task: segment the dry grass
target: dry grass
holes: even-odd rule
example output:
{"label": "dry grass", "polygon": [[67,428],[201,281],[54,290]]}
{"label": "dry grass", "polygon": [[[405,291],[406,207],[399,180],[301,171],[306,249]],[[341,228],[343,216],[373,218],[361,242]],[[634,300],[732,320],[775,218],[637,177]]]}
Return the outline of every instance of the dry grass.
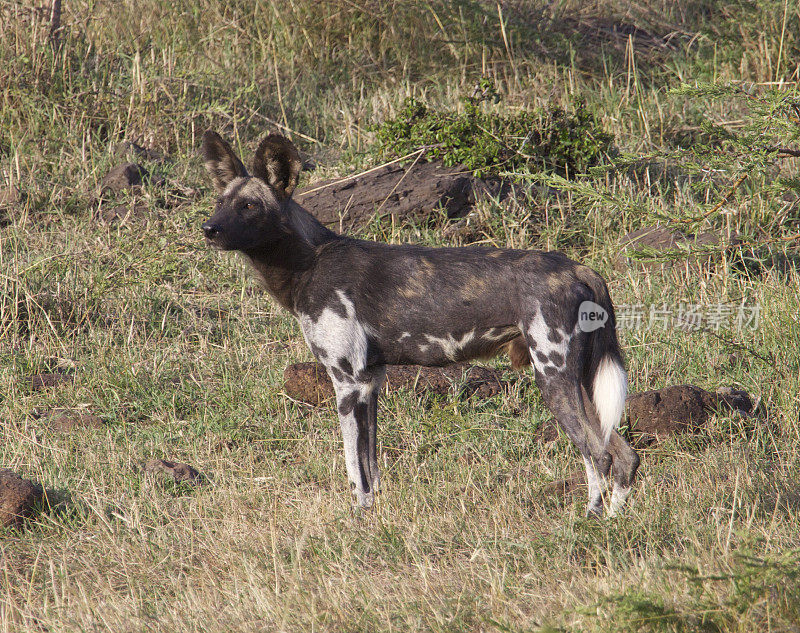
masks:
{"label": "dry grass", "polygon": [[[800,624],[797,569],[800,546],[800,421],[798,415],[800,282],[794,241],[763,249],[764,233],[791,232],[797,221],[797,194],[752,195],[748,184],[703,228],[740,231],[753,243],[705,268],[681,264],[663,271],[613,266],[621,234],[667,215],[699,213],[707,202],[688,181],[658,179],[657,171],[615,174],[581,187],[478,210],[475,240],[501,245],[563,249],[605,273],[617,304],[746,303],[762,307],[759,329],[721,332],[723,339],[672,329],[622,332],[634,390],[688,382],[710,389],[734,384],[759,397],[765,416],[750,420],[720,414],[698,438],[674,440],[646,450],[632,510],[622,519],[598,523],[582,518],[583,498],[543,499],[540,486],[570,473],[580,463],[566,439],[541,445],[530,430],[549,417],[535,390],[519,379],[507,395],[468,404],[390,392],[379,405],[385,490],[374,512],[357,515],[350,509],[335,413],[290,403],[280,392],[285,364],[310,358],[297,326],[259,291],[239,260],[205,251],[198,227],[212,199],[195,154],[197,134],[213,125],[247,150],[266,129],[291,128],[304,149],[330,157],[320,173],[343,173],[364,164],[370,126],[392,112],[409,93],[449,106],[484,73],[493,76],[506,97],[502,108],[558,103],[583,94],[626,152],[648,154],[668,147],[706,111],[728,122],[743,116],[731,104],[707,104],[669,93],[666,87],[697,80],[797,81],[797,14],[780,2],[735,7],[718,3],[562,4],[480,3],[272,2],[185,3],[125,2],[65,2],[60,49],[48,44],[49,22],[28,5],[0,1],[0,187],[17,187],[24,195],[0,231],[0,464],[46,485],[53,505],[27,531],[0,535],[0,631],[46,631],[466,631],[792,631]],[[150,219],[119,228],[92,219],[97,182],[114,161],[113,147],[125,137],[167,153],[170,160],[146,164],[154,175],[201,190],[198,200],[178,200],[153,184],[144,188]],[[199,488],[167,484],[142,474],[137,466],[151,457],[177,458],[197,466],[211,481]],[[106,429],[55,433],[34,413],[55,407],[90,410],[108,422]],[[428,226],[376,225],[366,234],[386,240],[442,243],[441,222]],[[74,384],[32,392],[25,377],[59,368],[74,369]],[[622,46],[611,22],[640,28]],[[652,44],[667,35],[663,23],[679,33],[668,47]],[[779,174],[797,178],[797,160],[786,160]]]}

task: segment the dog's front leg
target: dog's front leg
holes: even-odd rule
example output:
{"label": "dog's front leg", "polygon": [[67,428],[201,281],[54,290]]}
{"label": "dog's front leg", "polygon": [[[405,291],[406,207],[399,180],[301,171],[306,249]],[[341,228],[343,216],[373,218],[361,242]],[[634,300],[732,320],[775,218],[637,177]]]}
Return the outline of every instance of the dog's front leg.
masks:
{"label": "dog's front leg", "polygon": [[377,469],[376,444],[376,426],[377,394],[382,384],[383,371],[377,376],[370,376],[370,380],[334,380],[337,402],[337,406],[343,437],[346,468],[352,491],[356,497],[357,505],[369,509],[374,503],[375,494],[380,475]]}

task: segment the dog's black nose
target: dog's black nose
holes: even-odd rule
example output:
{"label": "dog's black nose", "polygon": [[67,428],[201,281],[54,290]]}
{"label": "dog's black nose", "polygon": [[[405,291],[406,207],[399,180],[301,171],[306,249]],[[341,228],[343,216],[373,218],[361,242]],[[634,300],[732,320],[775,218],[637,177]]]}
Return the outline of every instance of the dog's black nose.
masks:
{"label": "dog's black nose", "polygon": [[209,223],[208,222],[204,224],[203,223],[202,228],[206,238],[211,239],[215,237],[220,231],[218,225]]}

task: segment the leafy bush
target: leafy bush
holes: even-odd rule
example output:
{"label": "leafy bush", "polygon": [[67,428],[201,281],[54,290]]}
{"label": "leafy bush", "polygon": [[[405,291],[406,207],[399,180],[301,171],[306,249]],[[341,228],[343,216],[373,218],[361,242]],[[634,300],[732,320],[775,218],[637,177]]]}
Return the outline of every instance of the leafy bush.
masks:
{"label": "leafy bush", "polygon": [[501,115],[482,106],[487,101],[498,102],[499,96],[493,84],[484,78],[480,85],[480,94],[462,99],[463,111],[430,109],[424,102],[414,98],[406,99],[397,117],[386,121],[376,128],[377,153],[382,157],[407,155],[423,149],[427,158],[442,159],[446,166],[462,165],[479,176],[502,171],[515,171],[556,173],[570,177],[586,171],[589,167],[599,164],[611,150],[613,135],[603,130],[583,101],[576,102],[571,112],[557,107],[546,109],[526,109],[511,115]]}

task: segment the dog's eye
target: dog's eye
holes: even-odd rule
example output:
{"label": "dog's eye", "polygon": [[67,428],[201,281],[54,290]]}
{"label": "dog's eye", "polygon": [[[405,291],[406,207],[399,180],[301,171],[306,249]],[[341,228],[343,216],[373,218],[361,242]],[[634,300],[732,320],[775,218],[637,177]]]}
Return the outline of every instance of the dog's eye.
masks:
{"label": "dog's eye", "polygon": [[249,210],[251,210],[255,208],[255,205],[252,203],[246,203],[245,208]]}

